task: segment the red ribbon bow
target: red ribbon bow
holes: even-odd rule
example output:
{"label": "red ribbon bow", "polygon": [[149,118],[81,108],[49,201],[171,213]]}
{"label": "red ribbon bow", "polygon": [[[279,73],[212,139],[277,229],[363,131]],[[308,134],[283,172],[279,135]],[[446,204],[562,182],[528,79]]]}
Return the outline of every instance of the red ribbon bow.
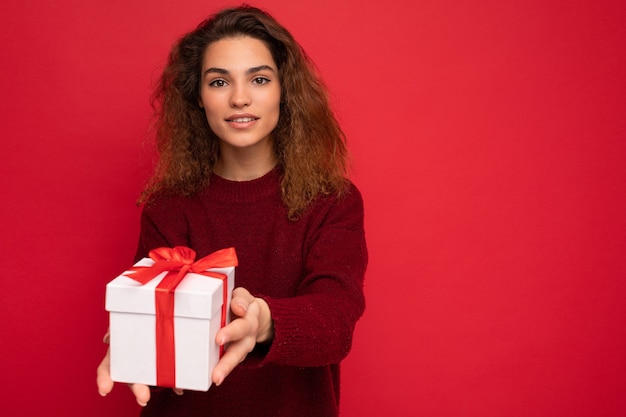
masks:
{"label": "red ribbon bow", "polygon": [[[144,285],[163,272],[168,272],[155,289],[156,323],[156,329],[157,385],[164,387],[175,387],[175,354],[174,331],[174,290],[184,278],[187,273],[191,272],[223,280],[223,299],[221,315],[221,328],[226,324],[228,289],[225,275],[206,270],[213,268],[233,267],[238,265],[235,249],[231,247],[217,251],[195,262],[196,252],[188,247],[178,246],[173,248],[163,247],[150,251],[149,257],[156,262],[150,267],[135,267],[130,270],[136,273],[125,275]],[[223,353],[223,346],[220,346],[220,358]]]}

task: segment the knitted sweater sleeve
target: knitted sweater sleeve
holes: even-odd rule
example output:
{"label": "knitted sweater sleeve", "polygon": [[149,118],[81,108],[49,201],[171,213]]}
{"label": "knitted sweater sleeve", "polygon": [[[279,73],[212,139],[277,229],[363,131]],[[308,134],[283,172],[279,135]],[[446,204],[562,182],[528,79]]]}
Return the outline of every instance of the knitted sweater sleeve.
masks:
{"label": "knitted sweater sleeve", "polygon": [[304,245],[306,274],[295,297],[278,299],[262,296],[269,304],[274,324],[274,338],[264,362],[303,367],[324,366],[340,362],[350,352],[355,324],[363,313],[365,306],[363,282],[368,257],[365,239],[363,219],[363,202],[359,192],[353,185],[349,193],[341,198],[329,198],[323,209],[316,213]]}

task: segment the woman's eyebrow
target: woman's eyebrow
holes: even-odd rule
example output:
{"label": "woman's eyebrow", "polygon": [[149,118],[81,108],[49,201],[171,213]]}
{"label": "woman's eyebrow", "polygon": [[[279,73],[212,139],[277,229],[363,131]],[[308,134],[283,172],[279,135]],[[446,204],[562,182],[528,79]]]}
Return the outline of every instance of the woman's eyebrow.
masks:
{"label": "woman's eyebrow", "polygon": [[268,65],[262,65],[258,66],[249,68],[246,72],[247,75],[262,71],[264,70],[268,70],[272,72],[275,72],[274,68]]}
{"label": "woman's eyebrow", "polygon": [[[246,75],[248,75],[262,71],[267,70],[275,73],[276,72],[274,68],[268,65],[261,65],[259,66],[252,67],[246,70]],[[206,75],[210,73],[215,73],[223,75],[227,75],[231,72],[225,69],[214,67],[212,67],[205,70],[203,74]]]}
{"label": "woman's eyebrow", "polygon": [[224,75],[230,74],[229,73],[226,69],[212,67],[205,70],[204,73],[205,76],[210,73],[216,73]]}

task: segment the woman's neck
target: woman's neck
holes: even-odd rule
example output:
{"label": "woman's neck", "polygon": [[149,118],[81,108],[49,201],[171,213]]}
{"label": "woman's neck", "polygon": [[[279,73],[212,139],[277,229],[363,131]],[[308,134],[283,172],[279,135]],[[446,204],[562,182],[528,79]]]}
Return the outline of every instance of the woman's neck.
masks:
{"label": "woman's neck", "polygon": [[266,174],[274,168],[277,163],[271,148],[262,150],[256,149],[226,148],[222,147],[220,157],[214,168],[214,173],[225,179],[233,181],[247,181],[259,178]]}

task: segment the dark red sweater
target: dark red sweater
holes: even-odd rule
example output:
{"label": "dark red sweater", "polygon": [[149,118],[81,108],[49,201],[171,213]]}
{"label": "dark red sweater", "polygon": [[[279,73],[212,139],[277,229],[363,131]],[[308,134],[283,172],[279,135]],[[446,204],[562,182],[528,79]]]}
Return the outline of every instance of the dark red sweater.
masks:
{"label": "dark red sweater", "polygon": [[169,389],[155,390],[142,416],[193,417],[197,416],[242,417],[323,417],[337,416],[339,400],[339,363],[349,352],[355,324],[364,311],[363,280],[367,262],[367,253],[363,225],[363,206],[360,193],[352,184],[349,193],[341,198],[330,196],[318,198],[298,221],[289,221],[279,193],[280,172],[275,169],[259,179],[242,182],[229,181],[214,175],[208,188],[193,198],[174,196],[158,198],[144,207],[137,258],[145,257],[150,249],[162,246],[184,245],[193,248],[200,257],[222,248],[235,247],[239,260],[235,283],[268,302],[274,323],[274,339],[269,346],[259,345],[226,379],[220,387],[212,386],[207,393],[188,391],[179,397]]}

